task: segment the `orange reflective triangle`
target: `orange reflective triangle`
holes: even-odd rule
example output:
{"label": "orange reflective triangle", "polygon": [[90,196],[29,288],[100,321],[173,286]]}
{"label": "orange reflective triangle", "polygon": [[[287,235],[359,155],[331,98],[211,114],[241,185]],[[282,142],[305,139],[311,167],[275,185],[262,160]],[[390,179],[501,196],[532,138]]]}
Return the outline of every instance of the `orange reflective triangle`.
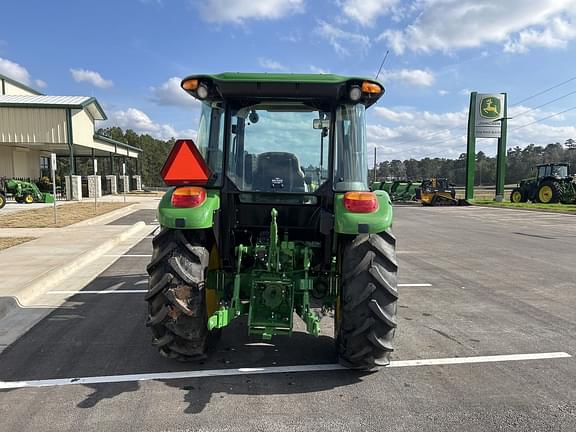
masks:
{"label": "orange reflective triangle", "polygon": [[170,186],[181,185],[190,185],[205,184],[211,176],[211,172],[199,151],[192,140],[177,140],[172,149],[168,158],[161,171],[161,175],[165,183]]}

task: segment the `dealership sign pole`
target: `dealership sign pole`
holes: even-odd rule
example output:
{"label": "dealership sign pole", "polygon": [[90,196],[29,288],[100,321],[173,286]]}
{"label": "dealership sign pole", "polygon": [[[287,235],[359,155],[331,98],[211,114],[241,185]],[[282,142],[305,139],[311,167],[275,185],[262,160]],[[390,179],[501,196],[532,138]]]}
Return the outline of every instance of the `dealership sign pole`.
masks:
{"label": "dealership sign pole", "polygon": [[476,143],[476,138],[494,138],[498,139],[497,158],[496,189],[495,201],[503,201],[506,166],[506,145],[507,123],[507,93],[491,94],[480,94],[476,92],[471,93],[468,126],[466,166],[466,187],[465,196],[466,200],[470,200],[474,198],[475,169],[476,155],[475,147]]}

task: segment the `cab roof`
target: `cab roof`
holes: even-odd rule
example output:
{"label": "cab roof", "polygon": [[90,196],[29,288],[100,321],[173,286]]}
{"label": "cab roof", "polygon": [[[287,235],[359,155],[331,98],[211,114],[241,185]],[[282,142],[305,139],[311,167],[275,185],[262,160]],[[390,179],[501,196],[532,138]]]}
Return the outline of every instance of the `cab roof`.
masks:
{"label": "cab roof", "polygon": [[[332,74],[302,74],[280,73],[255,73],[226,72],[218,74],[199,74],[191,75],[183,79],[182,83],[195,79],[209,87],[209,96],[204,99],[211,100],[234,99],[244,99],[250,101],[256,101],[269,99],[314,100],[334,103],[338,101],[347,99],[351,87],[356,85],[361,86],[365,82],[376,84],[381,88],[380,93],[363,94],[361,102],[368,106],[373,104],[384,94],[384,86],[379,82],[369,78],[344,76]],[[192,90],[185,90],[191,95],[198,98],[196,92]]]}

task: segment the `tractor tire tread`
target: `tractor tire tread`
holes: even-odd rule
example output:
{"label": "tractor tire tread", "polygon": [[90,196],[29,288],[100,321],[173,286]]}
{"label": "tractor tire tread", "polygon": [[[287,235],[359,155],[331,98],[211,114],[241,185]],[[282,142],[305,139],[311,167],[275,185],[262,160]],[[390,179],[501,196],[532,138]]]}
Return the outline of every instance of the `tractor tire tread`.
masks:
{"label": "tractor tire tread", "polygon": [[341,315],[337,336],[337,348],[338,360],[343,366],[354,369],[371,370],[388,364],[390,355],[394,348],[393,341],[397,320],[396,316],[398,295],[397,288],[397,266],[395,250],[396,239],[389,230],[379,234],[359,234],[351,241],[345,244],[342,254],[342,270]]}
{"label": "tractor tire tread", "polygon": [[[205,359],[214,332],[209,332],[207,326],[207,313],[205,300],[204,282],[207,272],[209,257],[209,245],[202,231],[187,232],[182,230],[163,229],[153,240],[153,257],[147,269],[150,276],[149,289],[145,297],[149,308],[149,317],[147,324],[153,331],[152,345],[156,347],[163,356],[180,361],[200,361]],[[181,294],[188,292],[183,298]]]}

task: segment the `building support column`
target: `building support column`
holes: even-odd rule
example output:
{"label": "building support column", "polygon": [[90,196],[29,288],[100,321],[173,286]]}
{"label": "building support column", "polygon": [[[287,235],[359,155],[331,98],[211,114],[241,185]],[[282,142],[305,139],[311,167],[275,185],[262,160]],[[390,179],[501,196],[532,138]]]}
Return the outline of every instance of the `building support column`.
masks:
{"label": "building support column", "polygon": [[109,154],[110,164],[110,175],[116,175],[114,163],[114,154],[112,153]]}
{"label": "building support column", "polygon": [[71,110],[69,107],[66,111],[66,117],[67,137],[67,141],[69,152],[69,175],[75,175],[76,171],[76,162],[74,154],[73,143],[73,136],[72,119]]}

